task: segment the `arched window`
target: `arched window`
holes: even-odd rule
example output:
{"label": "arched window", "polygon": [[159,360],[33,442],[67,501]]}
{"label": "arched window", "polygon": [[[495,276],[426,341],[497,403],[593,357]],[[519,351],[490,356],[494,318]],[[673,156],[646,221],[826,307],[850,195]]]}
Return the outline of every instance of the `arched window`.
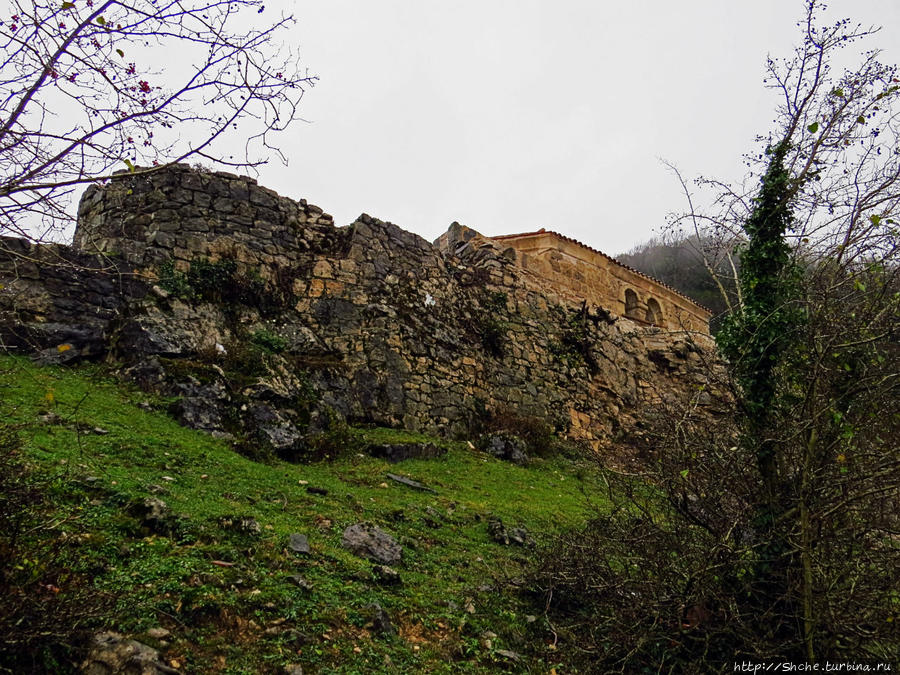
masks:
{"label": "arched window", "polygon": [[662,313],[661,308],[657,300],[653,298],[648,298],[647,303],[646,322],[658,325],[662,325]]}
{"label": "arched window", "polygon": [[639,318],[638,308],[639,304],[638,296],[634,290],[630,289],[625,289],[625,315],[632,318]]}

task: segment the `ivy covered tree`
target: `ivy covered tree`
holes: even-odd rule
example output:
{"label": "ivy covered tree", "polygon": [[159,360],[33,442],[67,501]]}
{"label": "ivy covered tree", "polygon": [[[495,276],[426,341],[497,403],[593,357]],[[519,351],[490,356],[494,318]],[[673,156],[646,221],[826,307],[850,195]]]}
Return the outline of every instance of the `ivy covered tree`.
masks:
{"label": "ivy covered tree", "polygon": [[104,179],[116,170],[155,167],[192,158],[230,167],[253,167],[279,151],[272,138],[298,118],[298,105],[305,89],[316,80],[299,67],[298,56],[280,45],[294,19],[285,16],[269,21],[262,0],[206,0],[183,2],[172,0],[11,0],[0,17],[0,233],[39,239],[57,234],[72,222],[70,198],[79,185]]}
{"label": "ivy covered tree", "polygon": [[835,73],[837,54],[878,34],[845,21],[820,26],[821,3],[807,0],[801,41],[791,58],[769,60],[766,82],[780,97],[774,129],[759,139],[761,151],[746,158],[752,172],[747,188],[704,179],[699,186],[715,189],[719,211],[685,213],[703,235],[742,242],[737,289],[730,314],[717,338],[724,367],[707,371],[708,387],[691,399],[676,403],[662,395],[646,413],[650,421],[642,444],[649,461],[643,481],[611,474],[622,509],[599,517],[584,534],[548,555],[538,583],[551,607],[559,609],[550,619],[607,671],[706,672],[729,669],[739,660],[872,660],[888,662],[900,643],[900,605],[895,575],[900,566],[900,243],[900,87],[896,67],[880,63],[877,50],[863,51],[857,68]]}
{"label": "ivy covered tree", "polygon": [[[886,590],[887,576],[900,560],[888,537],[900,526],[883,497],[900,498],[900,459],[886,439],[896,436],[900,382],[897,339],[900,296],[897,219],[900,202],[900,84],[896,67],[879,63],[877,51],[864,51],[860,67],[833,77],[831,65],[837,51],[878,32],[842,21],[829,27],[816,25],[819,2],[808,0],[803,41],[791,60],[769,60],[767,83],[782,95],[778,127],[766,141],[773,144],[755,161],[767,163],[758,194],[750,199],[741,228],[747,243],[741,250],[740,300],[717,339],[735,378],[742,444],[755,458],[761,494],[754,508],[756,601],[779,607],[782,626],[798,625],[796,642],[810,661],[867,631],[887,636],[898,607]],[[848,633],[835,635],[827,614],[840,606],[859,622]],[[837,549],[845,556],[866,556],[868,563],[843,565],[832,554]]]}
{"label": "ivy covered tree", "polygon": [[784,164],[789,145],[786,140],[768,151],[769,165],[762,179],[758,196],[753,199],[754,209],[742,227],[749,243],[742,249],[739,280],[742,302],[726,319],[716,339],[725,357],[731,362],[749,427],[745,436],[747,442],[751,442],[765,490],[765,502],[772,506],[776,498],[777,486],[776,448],[768,433],[775,411],[777,392],[777,368],[797,337],[795,330],[802,317],[796,298],[795,265],[785,237],[793,225],[791,196],[791,177]]}

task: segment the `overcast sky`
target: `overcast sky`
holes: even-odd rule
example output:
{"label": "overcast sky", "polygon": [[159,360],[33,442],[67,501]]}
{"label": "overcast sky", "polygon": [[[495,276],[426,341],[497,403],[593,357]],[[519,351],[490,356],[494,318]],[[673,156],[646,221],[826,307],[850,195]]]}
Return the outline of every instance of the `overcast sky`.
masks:
{"label": "overcast sky", "polygon": [[[293,198],[305,198],[334,215],[337,225],[350,224],[362,211],[433,240],[455,220],[489,235],[551,228],[613,255],[651,237],[665,222],[666,213],[685,207],[679,184],[659,160],[670,160],[688,177],[701,173],[731,180],[742,176],[741,154],[753,149],[753,137],[770,129],[776,99],[761,85],[766,54],[787,55],[801,35],[795,25],[804,12],[803,0],[624,0],[458,0],[452,3],[429,0],[308,0],[286,4],[299,20],[292,33],[306,65],[321,81],[304,97],[302,111],[308,123],[298,123],[280,138],[290,164],[286,169],[276,161],[261,170],[259,182]],[[828,16],[884,26],[872,44],[885,50],[884,60],[900,62],[900,2],[896,0],[831,0]]]}

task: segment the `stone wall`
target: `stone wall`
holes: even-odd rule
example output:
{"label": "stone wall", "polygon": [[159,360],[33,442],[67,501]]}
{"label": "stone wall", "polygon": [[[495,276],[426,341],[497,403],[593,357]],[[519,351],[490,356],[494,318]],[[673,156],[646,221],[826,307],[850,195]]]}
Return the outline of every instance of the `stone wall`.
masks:
{"label": "stone wall", "polygon": [[[446,434],[465,433],[488,410],[549,418],[568,435],[602,446],[635,428],[639,408],[679,391],[698,392],[706,383],[697,366],[711,352],[711,339],[701,332],[669,331],[616,317],[616,313],[546,289],[546,281],[523,266],[499,243],[475,237],[445,253],[418,236],[364,214],[349,226],[339,228],[317,207],[278,196],[251,179],[175,166],[143,175],[124,174],[87,191],[81,203],[74,247],[28,248],[33,264],[24,274],[13,242],[0,247],[0,310],[4,340],[22,351],[98,356],[107,353],[125,362],[128,375],[146,386],[166,387],[185,402],[179,412],[185,422],[221,434],[256,433],[277,447],[298,443],[311,419],[327,410],[353,421],[377,423]],[[50,264],[48,257],[77,263],[76,267]],[[89,326],[85,336],[67,329]],[[310,385],[318,403],[308,406]]]}

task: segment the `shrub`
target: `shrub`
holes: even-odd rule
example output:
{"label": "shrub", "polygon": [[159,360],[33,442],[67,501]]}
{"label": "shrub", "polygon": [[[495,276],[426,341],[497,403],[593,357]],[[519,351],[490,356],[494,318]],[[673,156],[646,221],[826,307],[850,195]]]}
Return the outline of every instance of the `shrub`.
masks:
{"label": "shrub", "polygon": [[9,426],[0,425],[0,672],[18,673],[35,672],[61,672],[77,660],[79,646],[84,644],[87,630],[109,603],[106,598],[92,591],[88,580],[72,572],[66,560],[66,539],[57,529],[59,516],[46,496],[48,482],[34,475],[21,457],[17,432]]}
{"label": "shrub", "polygon": [[251,336],[252,343],[258,346],[267,352],[275,354],[283,352],[287,346],[287,341],[282,337],[265,329],[258,329]]}
{"label": "shrub", "polygon": [[494,413],[486,412],[486,416],[482,418],[479,433],[484,434],[499,432],[508,433],[522,440],[526,445],[528,456],[547,457],[558,454],[563,450],[564,443],[556,436],[557,429],[550,425],[546,419],[535,416],[522,415],[510,409],[502,409]]}

